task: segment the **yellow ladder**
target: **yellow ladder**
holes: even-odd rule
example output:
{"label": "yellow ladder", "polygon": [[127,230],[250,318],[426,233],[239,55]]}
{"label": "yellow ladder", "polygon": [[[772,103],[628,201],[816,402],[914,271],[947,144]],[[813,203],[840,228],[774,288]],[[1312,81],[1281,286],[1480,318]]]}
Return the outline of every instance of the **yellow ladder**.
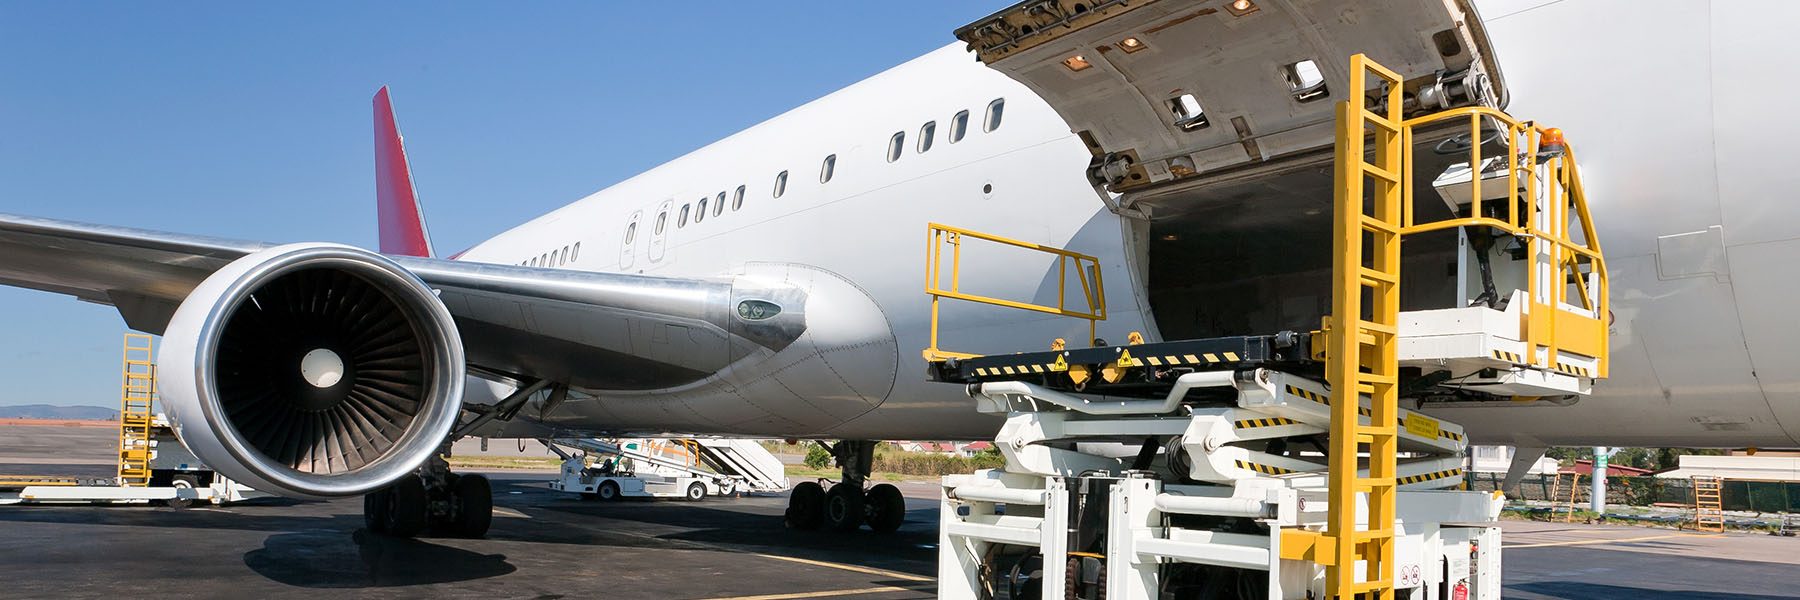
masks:
{"label": "yellow ladder", "polygon": [[[1329,501],[1326,533],[1334,557],[1327,566],[1327,594],[1332,599],[1349,600],[1361,593],[1374,600],[1394,598],[1393,579],[1398,397],[1397,347],[1403,191],[1411,178],[1402,160],[1404,147],[1401,79],[1397,74],[1359,54],[1351,58],[1350,91],[1355,100],[1338,102],[1336,117],[1335,197],[1333,310],[1329,325],[1327,378],[1332,394],[1329,446]],[[1371,72],[1391,90],[1380,113],[1365,109],[1363,95]],[[1367,493],[1367,528],[1358,529],[1357,494]],[[1359,395],[1369,396],[1369,425],[1358,423]],[[1367,452],[1367,476],[1359,476],[1359,456]],[[1373,137],[1373,163],[1363,159],[1369,149],[1367,137]],[[1357,582],[1359,561],[1366,569]]]}
{"label": "yellow ladder", "polygon": [[1714,476],[1696,476],[1692,477],[1695,501],[1695,526],[1698,531],[1724,532],[1724,522],[1722,510],[1722,480]]}
{"label": "yellow ladder", "polygon": [[151,477],[150,458],[151,451],[149,442],[153,405],[156,396],[155,369],[151,335],[125,334],[122,371],[123,375],[120,413],[118,486],[147,486]]}
{"label": "yellow ladder", "polygon": [[[1581,489],[1581,475],[1578,473],[1569,473],[1571,480],[1567,493],[1567,498],[1568,510],[1565,516],[1565,523],[1572,523],[1574,514],[1576,513]],[[1560,488],[1563,473],[1559,472],[1557,476],[1558,484]],[[1557,499],[1553,497],[1552,499],[1553,503]]]}

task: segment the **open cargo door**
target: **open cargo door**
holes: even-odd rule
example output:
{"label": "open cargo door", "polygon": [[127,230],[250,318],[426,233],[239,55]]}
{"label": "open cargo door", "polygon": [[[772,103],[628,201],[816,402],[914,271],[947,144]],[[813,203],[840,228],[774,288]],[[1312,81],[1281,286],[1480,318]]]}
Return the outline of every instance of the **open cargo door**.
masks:
{"label": "open cargo door", "polygon": [[1222,172],[1283,162],[1290,158],[1323,151],[1326,161],[1334,138],[1333,105],[1347,94],[1364,94],[1372,106],[1385,90],[1347,90],[1349,56],[1361,52],[1395,69],[1406,82],[1403,91],[1409,112],[1435,111],[1463,105],[1504,105],[1504,89],[1474,8],[1467,0],[1027,0],[959,29],[955,35],[968,42],[981,61],[1027,86],[1048,102],[1084,140],[1095,157],[1088,174],[1096,187],[1124,195],[1127,208],[1135,202],[1133,191]]}

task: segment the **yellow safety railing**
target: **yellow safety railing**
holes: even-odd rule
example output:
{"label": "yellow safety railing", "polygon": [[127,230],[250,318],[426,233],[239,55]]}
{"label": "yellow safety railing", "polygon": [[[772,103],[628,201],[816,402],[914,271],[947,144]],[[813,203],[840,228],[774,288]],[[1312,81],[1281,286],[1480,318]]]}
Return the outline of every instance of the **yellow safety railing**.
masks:
{"label": "yellow safety railing", "polygon": [[[1597,359],[1596,377],[1607,377],[1609,346],[1605,320],[1609,319],[1608,282],[1603,254],[1591,219],[1573,150],[1558,130],[1518,120],[1501,111],[1484,107],[1469,107],[1435,113],[1403,121],[1401,134],[1408,167],[1405,171],[1402,235],[1470,226],[1489,227],[1525,240],[1533,267],[1526,292],[1530,301],[1521,333],[1530,350],[1525,359],[1534,366],[1555,369],[1557,352],[1567,350]],[[1460,119],[1468,121],[1471,215],[1425,223],[1415,223],[1410,164],[1414,130]],[[1507,194],[1502,198],[1483,199],[1483,134],[1506,137]],[[1540,346],[1547,350],[1541,359],[1535,350]],[[1549,266],[1546,277],[1539,268]],[[1579,232],[1579,241],[1570,234]]]}
{"label": "yellow safety railing", "polygon": [[[1531,260],[1521,327],[1529,364],[1554,370],[1558,351],[1565,350],[1597,358],[1597,377],[1606,377],[1608,293],[1604,259],[1592,223],[1573,153],[1558,130],[1519,120],[1492,108],[1472,107],[1402,119],[1401,76],[1359,54],[1351,58],[1350,90],[1363,91],[1373,76],[1388,89],[1384,102],[1372,109],[1346,100],[1337,106],[1333,288],[1333,314],[1326,319],[1326,377],[1331,386],[1332,423],[1329,431],[1328,516],[1323,534],[1283,532],[1284,557],[1309,559],[1325,565],[1328,598],[1394,598],[1393,577],[1398,413],[1398,322],[1401,240],[1406,235],[1464,227],[1487,227],[1523,240]],[[1469,215],[1421,223],[1414,202],[1414,135],[1421,126],[1441,130],[1445,121],[1468,120]],[[1506,138],[1506,192],[1503,197],[1484,198],[1483,126],[1492,124],[1485,132]],[[1366,493],[1366,527],[1358,528],[1358,496]],[[1368,425],[1359,422],[1358,405],[1367,397]]]}
{"label": "yellow safety railing", "polygon": [[[1095,338],[1096,322],[1106,319],[1105,300],[1097,258],[1063,249],[1011,239],[935,223],[928,225],[929,234],[925,291],[931,298],[930,345],[922,352],[927,361],[974,357],[980,355],[939,350],[939,329],[940,301],[947,298],[1089,320],[1089,344]],[[1057,304],[1053,306],[991,297],[961,291],[963,242],[965,238],[980,240],[1047,253],[1057,257],[1058,285]],[[1071,266],[1087,310],[1071,309],[1068,300]],[[948,286],[944,280],[946,249],[949,257]]]}

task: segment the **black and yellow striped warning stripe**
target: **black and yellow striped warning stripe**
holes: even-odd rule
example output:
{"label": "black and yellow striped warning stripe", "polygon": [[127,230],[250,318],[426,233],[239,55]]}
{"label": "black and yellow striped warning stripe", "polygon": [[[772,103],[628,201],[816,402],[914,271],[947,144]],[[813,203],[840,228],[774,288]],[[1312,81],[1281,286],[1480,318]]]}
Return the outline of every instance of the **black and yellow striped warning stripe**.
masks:
{"label": "black and yellow striped warning stripe", "polygon": [[[1329,406],[1331,404],[1329,395],[1311,391],[1291,385],[1285,386],[1289,395],[1296,395],[1321,404]],[[1366,417],[1371,416],[1371,410],[1365,407],[1358,406],[1358,411],[1360,415]]]}
{"label": "black and yellow striped warning stripe", "polygon": [[[1220,352],[1214,353],[1150,356],[1134,359],[1153,366],[1202,365],[1240,362],[1242,358],[1237,352]],[[1045,364],[1030,364],[994,367],[982,367],[974,369],[974,375],[979,376],[1024,375],[1060,371],[1053,362]]]}
{"label": "black and yellow striped warning stripe", "polygon": [[1578,366],[1561,363],[1555,365],[1557,371],[1576,376],[1587,377],[1591,376],[1591,370],[1585,367]]}
{"label": "black and yellow striped warning stripe", "polygon": [[1399,483],[1403,485],[1419,483],[1452,477],[1461,476],[1463,471],[1459,468],[1426,474],[1404,477],[1400,478]]}
{"label": "black and yellow striped warning stripe", "polygon": [[1158,356],[1146,356],[1139,359],[1153,366],[1175,366],[1189,364],[1215,364],[1223,362],[1239,362],[1240,356],[1234,352],[1220,352],[1218,353],[1208,353]]}
{"label": "black and yellow striped warning stripe", "polygon": [[975,375],[980,376],[1019,375],[1046,373],[1055,370],[1053,364],[1032,364],[1028,365],[1009,366],[975,369]]}
{"label": "black and yellow striped warning stripe", "polygon": [[1329,405],[1329,398],[1323,394],[1291,385],[1286,385],[1286,392],[1290,395],[1296,395],[1318,403]]}
{"label": "black and yellow striped warning stripe", "polygon": [[1293,473],[1296,471],[1293,470],[1267,465],[1258,464],[1240,460],[1234,460],[1236,466],[1241,469],[1250,470],[1260,473],[1276,475]]}
{"label": "black and yellow striped warning stripe", "polygon": [[[1288,394],[1298,396],[1329,406],[1330,400],[1328,395],[1297,387],[1289,384],[1286,388]],[[1455,441],[1462,441],[1462,435],[1440,428],[1438,436]],[[1361,416],[1368,417],[1373,413],[1369,408],[1359,406],[1358,411]],[[1398,418],[1403,430],[1405,412]]]}
{"label": "black and yellow striped warning stripe", "polygon": [[[1591,377],[1593,372],[1591,368],[1564,363],[1555,363],[1554,368],[1557,372],[1584,377]],[[1526,359],[1521,354],[1499,350],[1495,350],[1491,352],[1496,359],[1521,364],[1527,364]]]}
{"label": "black and yellow striped warning stripe", "polygon": [[1241,429],[1278,426],[1299,424],[1299,422],[1291,419],[1276,417],[1272,418],[1265,418],[1238,420],[1234,422],[1234,428]]}

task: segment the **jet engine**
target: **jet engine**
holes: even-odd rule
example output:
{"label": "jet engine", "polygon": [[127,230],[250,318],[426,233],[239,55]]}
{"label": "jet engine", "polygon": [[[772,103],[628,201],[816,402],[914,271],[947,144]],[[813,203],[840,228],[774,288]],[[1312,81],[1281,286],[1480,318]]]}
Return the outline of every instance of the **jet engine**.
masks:
{"label": "jet engine", "polygon": [[436,452],[458,417],[465,372],[464,351],[452,317],[430,288],[409,271],[380,254],[336,244],[293,244],[264,249],[236,260],[205,279],[180,305],[166,330],[159,356],[158,378],[162,403],[181,441],[214,471],[259,490],[294,497],[348,496],[371,492],[414,470]]}

